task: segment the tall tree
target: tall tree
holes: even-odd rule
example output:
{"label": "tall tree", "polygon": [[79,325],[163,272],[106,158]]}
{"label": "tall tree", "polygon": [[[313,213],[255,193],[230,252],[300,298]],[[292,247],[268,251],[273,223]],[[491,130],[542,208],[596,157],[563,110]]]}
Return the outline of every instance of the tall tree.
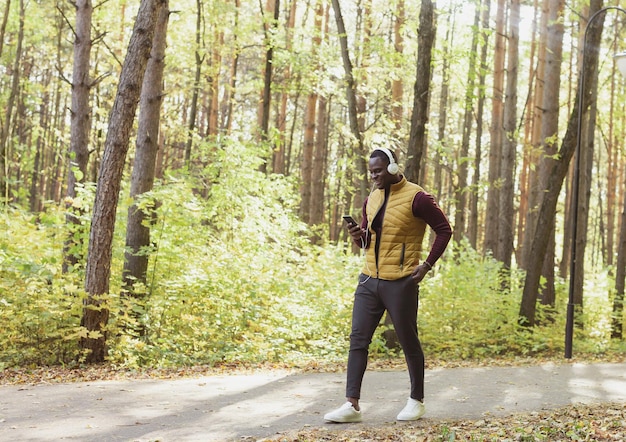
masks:
{"label": "tall tree", "polygon": [[20,86],[22,54],[24,39],[25,5],[24,0],[19,0],[19,25],[17,42],[14,61],[12,68],[12,76],[11,87],[4,115],[4,123],[0,129],[0,201],[8,202],[10,199],[10,191],[8,183],[9,179],[9,171],[8,144],[12,118],[15,102],[17,98]]}
{"label": "tall tree", "polygon": [[[262,142],[267,142],[269,135],[270,107],[271,101],[274,48],[275,45],[274,36],[278,27],[278,23],[280,15],[280,0],[267,0],[266,8],[269,13],[273,13],[273,18],[268,22],[264,20],[264,33],[266,49],[265,63],[263,72],[264,74],[264,83],[261,100],[259,104],[259,110],[258,117],[260,132],[260,137]],[[265,162],[260,169],[267,171],[267,165]]]}
{"label": "tall tree", "polygon": [[476,250],[479,240],[478,226],[479,222],[479,212],[478,207],[479,193],[478,191],[481,178],[482,144],[483,121],[485,98],[485,89],[487,66],[487,57],[489,41],[486,35],[489,25],[489,20],[491,4],[490,0],[485,0],[484,4],[481,2],[482,15],[481,20],[481,34],[482,40],[481,44],[480,67],[478,77],[478,96],[476,116],[476,126],[475,145],[474,172],[472,180],[472,187],[474,190],[471,195],[471,203],[469,235],[470,244]]}
{"label": "tall tree", "polygon": [[498,244],[494,256],[498,260],[504,264],[505,268],[510,268],[513,250],[515,209],[514,204],[514,190],[518,137],[517,114],[517,95],[519,52],[520,0],[511,0],[509,8],[509,30],[508,35],[506,89],[503,118],[503,138],[502,143],[500,173],[501,188],[499,193],[498,216]]}
{"label": "tall tree", "polygon": [[[545,256],[549,243],[551,230],[556,212],[558,197],[564,180],[569,168],[569,164],[576,148],[577,136],[578,108],[578,101],[581,97],[577,95],[572,112],[569,118],[565,135],[563,139],[556,159],[550,166],[547,176],[549,177],[542,202],[539,209],[538,219],[535,228],[535,233],[530,252],[532,256],[538,257]],[[587,47],[589,51],[586,62],[581,68],[581,77],[585,79],[583,87],[581,108],[584,113],[589,108],[591,101],[591,80],[597,75],[598,57],[603,23],[602,19],[591,23],[588,33]],[[534,326],[535,322],[536,304],[543,260],[537,259],[529,262],[525,278],[520,309],[520,322],[525,325]],[[602,9],[602,0],[592,0],[590,4],[590,15]]]}
{"label": "tall tree", "polygon": [[[132,296],[138,296],[133,288],[137,282],[146,285],[151,233],[149,222],[153,214],[155,201],[148,207],[141,207],[137,200],[143,194],[152,190],[155,178],[156,162],[157,153],[159,148],[159,133],[161,105],[163,100],[163,75],[165,64],[166,39],[169,15],[170,14],[168,0],[163,0],[164,4],[160,9],[154,34],[151,54],[146,69],[141,90],[140,105],[136,143],[136,150],[131,178],[130,195],[135,201],[128,209],[125,256],[123,272],[124,287]],[[145,327],[140,322],[136,330],[143,335]]]}
{"label": "tall tree", "polygon": [[[563,32],[564,32],[562,16],[564,8],[564,0],[549,0],[549,9],[547,31],[547,41],[545,55],[545,78],[542,103],[541,136],[543,148],[543,154],[540,166],[540,181],[542,190],[549,179],[550,165],[557,151],[558,123],[560,103],[560,85],[562,58]],[[544,264],[542,273],[546,280],[546,284],[542,290],[541,302],[545,305],[554,305],[556,296],[554,267],[555,253],[555,222],[551,228],[550,237],[547,252],[544,257]],[[528,260],[537,259],[529,256]]]}
{"label": "tall tree", "polygon": [[188,130],[185,151],[185,162],[190,168],[191,162],[192,149],[197,118],[198,102],[200,91],[200,81],[202,73],[202,67],[205,56],[203,48],[203,4],[202,0],[196,0],[196,21],[195,44],[195,72],[188,125]]}
{"label": "tall tree", "polygon": [[[394,49],[398,57],[395,58],[396,68],[399,68],[401,63],[401,57],[404,51],[404,41],[403,30],[406,20],[406,13],[404,0],[399,0],[396,13],[394,16],[393,33],[394,39]],[[396,130],[399,130],[402,126],[403,106],[402,102],[404,87],[404,83],[401,76],[395,75],[392,80],[391,84],[392,102],[392,117]]]}
{"label": "tall tree", "polygon": [[107,325],[109,317],[109,309],[106,300],[109,291],[112,251],[112,242],[123,169],[146,66],[150,55],[159,9],[166,4],[164,0],[141,0],[126,56],[122,68],[116,96],[110,115],[103,156],[97,186],[92,218],[86,270],[85,289],[88,297],[85,299],[81,323],[85,332],[80,341],[81,348],[86,351],[86,362],[91,363],[103,362],[106,356]]}
{"label": "tall tree", "polygon": [[76,20],[74,30],[74,38],[73,69],[71,84],[72,88],[72,101],[70,113],[70,144],[69,159],[71,167],[68,167],[66,197],[66,223],[69,228],[69,235],[64,244],[62,269],[65,274],[71,267],[82,261],[83,234],[80,221],[81,208],[73,208],[73,201],[77,194],[77,183],[84,183],[88,173],[89,149],[89,142],[91,126],[90,92],[92,87],[92,81],[90,75],[90,65],[92,42],[91,34],[93,7],[90,0],[77,0],[74,4],[76,11]]}
{"label": "tall tree", "polygon": [[429,0],[422,0],[419,18],[418,41],[418,49],[416,67],[416,80],[415,80],[410,132],[405,171],[406,178],[414,182],[419,182],[423,156],[425,152],[427,140],[427,132],[428,112],[430,97],[430,89],[432,54],[436,30],[435,24],[434,3]]}
{"label": "tall tree", "polygon": [[[311,198],[309,218],[310,225],[320,225],[324,222],[325,204],[325,192],[328,149],[329,119],[328,113],[329,101],[324,94],[319,94],[317,103],[318,107],[317,112],[316,130],[314,148],[312,160],[312,177],[316,179],[311,179]],[[316,10],[316,19],[324,23],[320,27],[320,37],[318,41],[320,45],[325,40],[328,33],[329,10],[329,6],[320,2]],[[317,241],[322,240],[318,232],[315,239]]]}
{"label": "tall tree", "polygon": [[2,55],[4,44],[6,28],[8,20],[10,10],[11,0],[6,0],[2,21],[0,24],[0,58]]}
{"label": "tall tree", "polygon": [[[613,299],[613,310],[611,326],[611,337],[614,339],[622,339],[623,335],[625,284],[626,282],[626,192],[624,192],[622,205],[621,222],[617,251],[615,283],[615,295]],[[626,176],[624,174],[623,185],[626,186]]]}
{"label": "tall tree", "polygon": [[484,246],[485,252],[497,253],[498,240],[500,189],[502,144],[504,140],[503,133],[504,80],[505,54],[505,0],[497,0],[495,37],[492,104],[490,137],[488,181],[490,185],[488,189],[485,229],[489,233],[485,235]]}
{"label": "tall tree", "polygon": [[[359,127],[357,105],[356,86],[353,73],[353,67],[350,55],[346,30],[339,2],[339,0],[332,0],[332,4],[338,32],[344,71],[350,130],[354,140],[357,152],[362,152],[364,149],[363,137]],[[367,193],[366,180],[361,179],[360,194],[365,196]],[[366,170],[364,161],[359,161],[359,173],[365,176]]]}
{"label": "tall tree", "polygon": [[474,107],[475,87],[477,50],[479,34],[480,12],[480,7],[477,7],[475,12],[470,49],[468,66],[467,81],[465,88],[464,112],[462,133],[461,148],[457,165],[458,171],[458,181],[455,200],[456,204],[454,231],[454,241],[459,242],[463,238],[467,236],[466,227],[466,217],[468,197],[468,182],[469,156],[470,140],[472,129]]}
{"label": "tall tree", "polygon": [[[301,219],[311,225],[311,211],[313,202],[311,198],[314,176],[312,172],[313,166],[313,155],[315,143],[316,123],[316,116],[318,101],[317,86],[308,95],[304,116],[304,128],[301,159],[300,210]],[[315,6],[315,11],[312,43],[312,51],[311,55],[315,65],[313,72],[317,74],[320,68],[319,64],[315,62],[317,58],[317,51],[321,43],[323,8],[322,2],[318,0]],[[321,176],[315,176],[315,180],[321,179]]]}
{"label": "tall tree", "polygon": [[[542,145],[541,133],[544,110],[545,69],[548,34],[548,20],[550,16],[549,0],[541,0],[541,7],[538,31],[536,66],[534,70],[534,84],[529,122],[529,134],[528,147],[525,152],[523,170],[520,179],[522,183],[520,207],[520,218],[524,217],[524,221],[519,223],[523,228],[523,235],[518,244],[518,248],[521,252],[519,261],[520,267],[525,269],[529,260],[534,259],[530,255],[531,244],[534,236],[534,229],[537,218],[541,195],[539,173],[541,167],[533,167],[537,164],[542,164],[547,160],[541,155]],[[556,141],[553,141],[552,145],[556,146]]]}

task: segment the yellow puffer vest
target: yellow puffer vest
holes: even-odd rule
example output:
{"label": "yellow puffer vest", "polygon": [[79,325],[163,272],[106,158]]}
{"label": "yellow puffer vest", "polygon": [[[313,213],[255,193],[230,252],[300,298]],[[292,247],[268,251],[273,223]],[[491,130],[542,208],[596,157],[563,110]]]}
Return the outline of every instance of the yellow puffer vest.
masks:
{"label": "yellow puffer vest", "polygon": [[419,186],[410,182],[403,176],[401,181],[391,186],[389,197],[385,211],[381,233],[378,263],[376,263],[375,248],[377,237],[376,233],[371,228],[373,220],[383,204],[385,195],[384,190],[377,189],[369,196],[366,209],[368,224],[368,232],[372,235],[370,245],[366,251],[365,262],[362,273],[378,279],[395,280],[410,275],[419,263],[421,254],[422,242],[426,228],[426,223],[420,218],[416,218],[412,212],[412,203],[416,194],[424,190]]}

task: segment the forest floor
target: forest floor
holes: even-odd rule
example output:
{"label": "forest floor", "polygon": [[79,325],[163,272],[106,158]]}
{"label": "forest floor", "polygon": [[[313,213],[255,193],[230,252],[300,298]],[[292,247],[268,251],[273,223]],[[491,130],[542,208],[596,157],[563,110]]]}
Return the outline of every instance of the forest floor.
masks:
{"label": "forest floor", "polygon": [[128,371],[108,366],[87,367],[80,369],[41,368],[32,370],[3,370],[0,374],[0,440],[47,441],[64,439],[98,441],[344,441],[560,441],[626,441],[626,364],[623,360],[553,360],[496,360],[455,364],[431,361],[426,374],[426,416],[417,422],[395,422],[395,416],[407,400],[408,378],[402,362],[396,360],[373,363],[364,378],[362,404],[364,421],[358,424],[333,424],[324,422],[323,414],[342,404],[345,378],[344,366],[309,364],[303,367],[265,366],[244,367],[232,365],[165,370]]}

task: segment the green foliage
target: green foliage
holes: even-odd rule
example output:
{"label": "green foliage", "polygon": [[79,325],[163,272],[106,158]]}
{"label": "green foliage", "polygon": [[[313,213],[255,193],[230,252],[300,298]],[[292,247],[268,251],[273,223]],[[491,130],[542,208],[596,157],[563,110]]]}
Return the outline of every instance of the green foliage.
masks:
{"label": "green foliage", "polygon": [[34,218],[22,212],[7,207],[0,216],[0,285],[0,322],[2,326],[0,333],[0,368],[30,364],[42,365],[63,363],[78,358],[77,342],[65,339],[77,331],[80,322],[78,295],[80,291],[74,276],[60,277],[60,264],[62,240],[58,227],[64,218],[50,214],[43,215],[37,225]]}
{"label": "green foliage", "polygon": [[[225,141],[226,150],[203,144],[197,153],[207,167],[196,174],[196,182],[183,173],[168,176],[138,202],[138,207],[151,212],[151,245],[140,252],[150,258],[146,285],[137,285],[132,296],[120,296],[126,215],[131,199],[121,199],[114,239],[111,291],[104,299],[111,313],[108,329],[109,361],[127,367],[161,367],[228,362],[284,362],[299,364],[314,360],[341,361],[347,356],[352,298],[362,258],[351,253],[348,244],[311,246],[307,229],[297,218],[296,183],[283,176],[267,176],[259,170],[261,152],[257,145]],[[553,354],[563,351],[565,284],[560,281],[554,310],[538,309],[539,326],[531,330],[520,328],[517,322],[523,276],[518,270],[504,272],[501,265],[489,257],[482,257],[465,244],[452,246],[421,286],[419,322],[420,334],[428,357],[451,360]],[[0,367],[76,363],[81,357],[76,341],[86,332],[80,325],[84,297],[81,265],[65,276],[60,273],[62,246],[68,232],[62,207],[50,207],[36,218],[16,209],[6,207],[0,217],[0,322]],[[608,286],[610,278],[599,274],[605,285],[589,281],[583,318],[585,328],[576,330],[576,349],[596,354],[610,351]],[[393,356],[384,346],[379,332],[372,344],[372,357]],[[74,203],[88,209],[93,187],[87,185]],[[88,212],[82,222],[88,226]]]}

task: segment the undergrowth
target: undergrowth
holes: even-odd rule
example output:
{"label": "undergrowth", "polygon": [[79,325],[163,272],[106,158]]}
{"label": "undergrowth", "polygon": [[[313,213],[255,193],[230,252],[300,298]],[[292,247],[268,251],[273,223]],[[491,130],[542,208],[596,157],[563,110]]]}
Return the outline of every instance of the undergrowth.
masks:
{"label": "undergrowth", "polygon": [[[111,289],[106,300],[112,315],[108,325],[109,363],[123,368],[155,368],[232,363],[248,364],[274,362],[304,365],[313,361],[344,361],[347,353],[352,297],[362,257],[353,255],[348,244],[314,246],[309,243],[304,225],[296,220],[296,203],[285,198],[290,184],[283,179],[259,180],[255,177],[220,177],[222,185],[213,185],[210,199],[199,199],[183,180],[169,179],[147,197],[159,200],[147,283],[137,287],[137,298],[120,297],[127,201],[120,204],[113,254]],[[519,271],[503,272],[500,264],[462,244],[451,247],[422,284],[420,296],[419,331],[427,356],[440,360],[474,360],[484,358],[509,358],[560,354],[563,350],[566,288],[562,281],[557,288],[557,304],[552,311],[538,310],[539,325],[531,329],[519,328],[517,318],[524,275]],[[0,368],[80,364],[82,356],[78,347],[84,293],[80,266],[65,274],[61,273],[61,254],[65,236],[64,211],[53,205],[37,217],[17,208],[5,208],[0,217]],[[623,342],[610,340],[610,301],[606,290],[595,290],[586,293],[584,327],[575,330],[575,350],[595,355],[624,352]],[[372,345],[372,358],[382,360],[399,356],[398,351],[385,347],[381,328]],[[255,193],[226,182],[231,178],[259,182]],[[598,274],[598,281],[607,281],[607,274]],[[141,324],[143,334],[132,332]],[[594,287],[607,287],[605,282]]]}

